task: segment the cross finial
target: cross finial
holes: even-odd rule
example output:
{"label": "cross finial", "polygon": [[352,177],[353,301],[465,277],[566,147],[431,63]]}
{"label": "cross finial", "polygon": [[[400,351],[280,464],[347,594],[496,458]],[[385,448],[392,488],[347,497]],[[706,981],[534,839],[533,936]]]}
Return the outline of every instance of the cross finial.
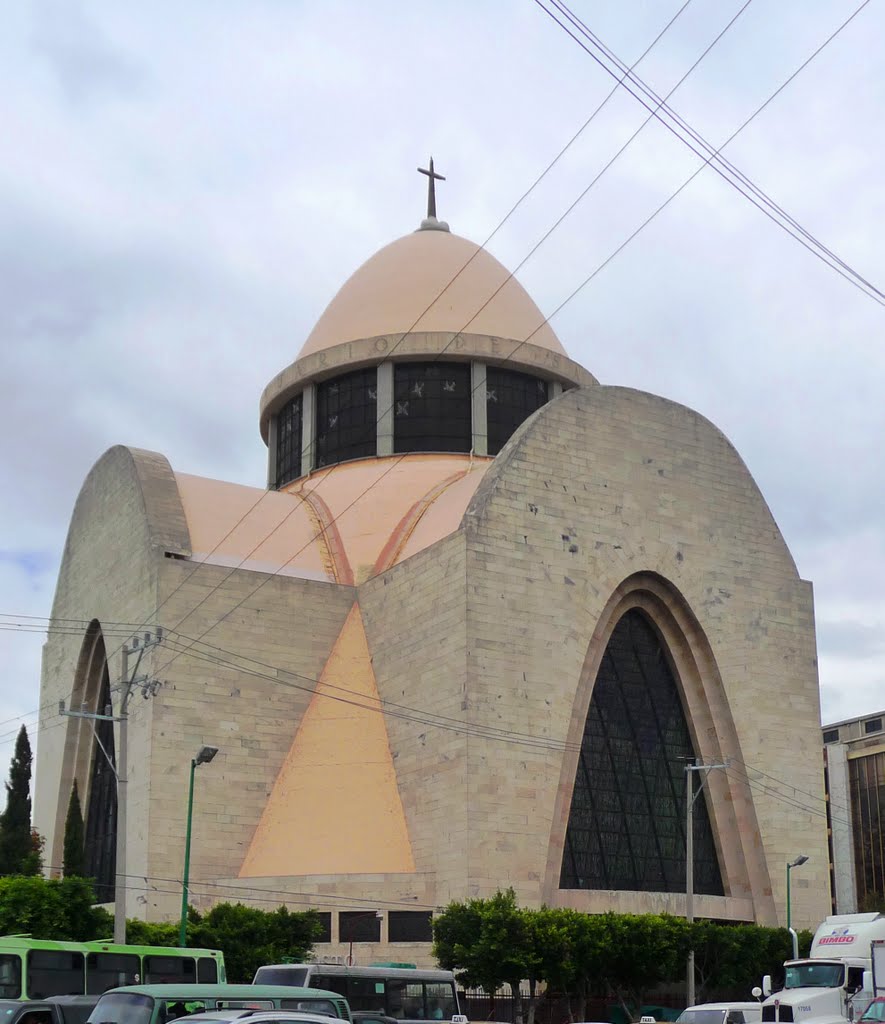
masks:
{"label": "cross finial", "polygon": [[435,180],[446,180],[445,177],[435,172],[432,155],[429,162],[429,169],[418,168],[419,172],[428,176],[427,219],[431,218],[436,219],[436,208],[435,185]]}

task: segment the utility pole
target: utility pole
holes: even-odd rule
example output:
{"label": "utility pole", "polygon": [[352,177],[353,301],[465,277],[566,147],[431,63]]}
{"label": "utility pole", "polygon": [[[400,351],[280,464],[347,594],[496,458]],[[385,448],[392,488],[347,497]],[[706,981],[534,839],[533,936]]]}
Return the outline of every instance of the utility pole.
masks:
{"label": "utility pole", "polygon": [[[697,764],[696,759],[692,759],[693,763],[685,764],[686,778],[686,919],[690,925],[694,922],[693,900],[694,896],[694,869],[693,814],[694,802],[703,790],[707,775],[703,778],[700,786],[695,793],[693,772],[701,771],[706,772],[717,768],[728,769],[728,763],[708,765]],[[695,1005],[695,952],[692,944],[688,954],[687,965],[687,1007]]]}
{"label": "utility pole", "polygon": [[[158,627],[154,635],[147,631],[142,638],[134,637],[121,648],[121,678],[114,690],[120,693],[118,712],[114,715],[112,706],[109,714],[87,711],[84,704],[79,712],[65,710],[64,701],[59,701],[59,713],[65,716],[91,720],[95,734],[94,720],[115,721],[119,726],[119,766],[115,765],[105,749],[94,736],[117,779],[117,809],[115,863],[114,944],[126,944],[126,856],[128,765],[128,708],[133,689],[139,687],[144,698],[148,699],[155,694],[161,685],[159,681],[138,673],[145,652],[163,641],[162,629]],[[138,655],[130,674],[130,658]]]}

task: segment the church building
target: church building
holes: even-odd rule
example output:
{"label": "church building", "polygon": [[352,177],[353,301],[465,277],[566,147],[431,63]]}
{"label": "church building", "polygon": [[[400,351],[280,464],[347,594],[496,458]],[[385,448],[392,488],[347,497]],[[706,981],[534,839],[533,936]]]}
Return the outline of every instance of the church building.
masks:
{"label": "church building", "polygon": [[[326,932],[318,952],[377,959],[430,963],[430,917],[447,903],[513,886],[522,905],[685,915],[687,774],[700,792],[693,804],[695,916],[772,925],[785,923],[786,864],[802,854],[810,860],[793,878],[792,921],[813,928],[830,909],[813,602],[759,488],[729,440],[702,415],[657,395],[602,383],[572,359],[530,296],[495,258],[439,221],[432,203],[419,229],[373,254],[341,287],[292,361],[270,381],[260,399],[259,430],[267,449],[267,485],[249,487],[181,472],[160,453],[116,446],[101,456],[85,480],[74,509],[51,613],[57,622],[84,621],[83,635],[51,630],[44,652],[34,817],[51,865],[61,864],[65,816],[74,779],[85,804],[88,864],[106,900],[124,899],[128,916],[176,920],[180,904],[191,762],[203,745],[219,753],[195,770],[189,900],[201,910],[220,900],[320,911]],[[125,892],[114,891],[119,773],[127,780]],[[135,672],[125,764],[120,764],[119,681]],[[122,660],[129,631],[163,638]],[[107,716],[98,720],[59,713],[69,709]]]}

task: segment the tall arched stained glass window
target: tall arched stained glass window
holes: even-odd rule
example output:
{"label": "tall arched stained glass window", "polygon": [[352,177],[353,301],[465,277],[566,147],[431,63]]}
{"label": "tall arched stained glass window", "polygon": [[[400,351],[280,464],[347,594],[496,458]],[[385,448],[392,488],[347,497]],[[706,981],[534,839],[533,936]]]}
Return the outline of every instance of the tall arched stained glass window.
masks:
{"label": "tall arched stained glass window", "polygon": [[[695,755],[677,684],[658,635],[640,610],[629,610],[617,623],[602,659],[593,690],[584,730],[565,842],[560,883],[560,888],[669,892],[684,891],[686,875],[685,846],[686,791],[685,763]],[[704,796],[699,796],[694,805],[695,893],[723,895],[723,882]]]}
{"label": "tall arched stained glass window", "polygon": [[[95,878],[95,891],[98,902],[114,901],[116,860],[117,809],[117,781],[115,771],[115,752],[113,722],[105,719],[96,722],[94,750],[92,760],[85,828],[84,855],[86,877]],[[99,714],[106,715],[112,706],[108,667],[106,661],[96,709]]]}

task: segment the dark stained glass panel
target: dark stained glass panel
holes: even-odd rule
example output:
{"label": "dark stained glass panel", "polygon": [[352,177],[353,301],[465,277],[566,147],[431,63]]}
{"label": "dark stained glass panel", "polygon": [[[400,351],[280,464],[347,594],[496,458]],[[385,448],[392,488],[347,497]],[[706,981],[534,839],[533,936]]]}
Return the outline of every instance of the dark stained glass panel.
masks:
{"label": "dark stained glass panel", "polygon": [[301,475],[302,449],[302,395],[299,394],[283,406],[277,417],[276,486],[280,487]]}
{"label": "dark stained glass panel", "polygon": [[851,791],[851,808],[854,838],[854,848],[859,910],[876,910],[885,898],[885,752],[878,752],[861,757],[856,757],[848,762]]}
{"label": "dark stained glass panel", "polygon": [[351,912],[341,911],[339,915],[339,941],[344,942],[380,942],[381,930],[381,920],[374,911],[355,911]]}
{"label": "dark stained glass panel", "polygon": [[316,391],[316,455],[318,467],[376,454],[377,414],[377,370],[373,368],[356,371],[318,384]]}
{"label": "dark stained glass panel", "polygon": [[394,452],[470,452],[472,445],[472,429],[471,414],[472,402],[470,365],[447,363],[395,364],[394,372]]}
{"label": "dark stained glass panel", "polygon": [[[97,903],[110,902],[115,898],[116,838],[117,826],[117,790],[115,768],[115,750],[113,721],[99,720],[95,722],[96,739],[92,760],[85,828],[84,857],[86,876],[94,879]],[[96,710],[101,714],[108,714],[111,707],[110,681],[106,662]]]}
{"label": "dark stained glass panel", "polygon": [[486,372],[487,377],[486,391],[488,441],[488,455],[497,455],[521,423],[548,401],[548,382],[528,375],[488,365]]}
{"label": "dark stained glass panel", "polygon": [[[565,842],[560,888],[670,892],[684,891],[686,878],[685,841],[686,798],[685,763],[695,755],[676,681],[657,634],[643,613],[631,609],[617,622],[598,671],[585,726]],[[705,799],[702,795],[694,803],[694,892],[722,896],[723,884]]]}

